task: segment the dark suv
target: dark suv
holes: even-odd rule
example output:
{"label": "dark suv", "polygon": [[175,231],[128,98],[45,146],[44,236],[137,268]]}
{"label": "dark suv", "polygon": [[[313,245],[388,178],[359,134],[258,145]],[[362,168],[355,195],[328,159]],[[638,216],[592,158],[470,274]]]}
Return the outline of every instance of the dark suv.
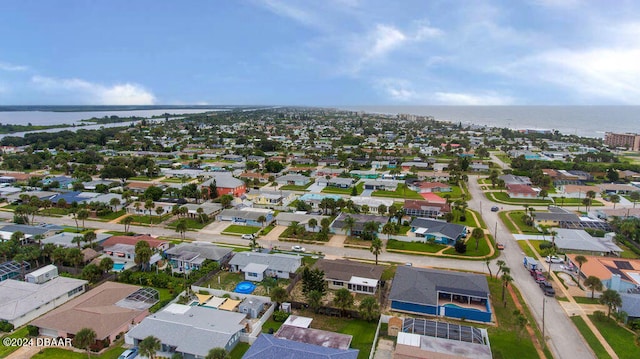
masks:
{"label": "dark suv", "polygon": [[552,285],[546,281],[543,281],[539,283],[540,287],[543,291],[546,296],[550,296],[551,297],[555,296],[555,291]]}

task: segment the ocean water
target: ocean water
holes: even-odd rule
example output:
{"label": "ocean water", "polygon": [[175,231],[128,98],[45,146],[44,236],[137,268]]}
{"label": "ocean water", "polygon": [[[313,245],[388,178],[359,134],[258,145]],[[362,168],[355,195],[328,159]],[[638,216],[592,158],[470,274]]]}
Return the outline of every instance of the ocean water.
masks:
{"label": "ocean water", "polygon": [[159,109],[155,110],[141,110],[119,111],[98,111],[76,112],[31,111],[0,111],[0,123],[5,124],[25,124],[41,125],[78,124],[80,120],[94,118],[92,117],[100,118],[115,115],[121,117],[129,117],[134,116],[148,118],[166,113],[173,114],[185,114],[200,113],[212,111],[220,111],[220,109]]}
{"label": "ocean water", "polygon": [[391,114],[410,114],[428,116],[433,116],[436,120],[492,127],[520,129],[530,129],[557,130],[565,134],[573,134],[585,137],[603,138],[605,132],[616,132],[623,133],[627,132],[640,133],[640,106],[350,106],[340,108],[346,110]]}

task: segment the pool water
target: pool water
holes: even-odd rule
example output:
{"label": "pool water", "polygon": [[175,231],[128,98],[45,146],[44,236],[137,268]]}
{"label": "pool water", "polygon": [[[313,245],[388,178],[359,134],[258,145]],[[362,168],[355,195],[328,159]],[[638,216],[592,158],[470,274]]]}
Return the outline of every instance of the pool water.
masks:
{"label": "pool water", "polygon": [[461,309],[472,310],[480,311],[480,310],[475,308],[463,307],[452,303],[448,303],[443,305],[445,307],[449,307]]}
{"label": "pool water", "polygon": [[114,263],[113,266],[113,270],[116,271],[122,271],[124,269],[125,265],[124,263]]}
{"label": "pool water", "polygon": [[243,294],[250,294],[255,290],[256,286],[256,285],[252,283],[247,281],[243,281],[243,282],[238,283],[235,288],[234,291],[235,292]]}

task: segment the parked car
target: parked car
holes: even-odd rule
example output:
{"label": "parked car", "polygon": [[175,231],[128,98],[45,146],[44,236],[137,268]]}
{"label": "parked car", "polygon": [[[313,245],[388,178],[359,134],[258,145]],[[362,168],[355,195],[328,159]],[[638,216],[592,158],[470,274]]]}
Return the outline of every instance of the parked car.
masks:
{"label": "parked car", "polygon": [[241,237],[243,239],[251,240],[255,238],[256,238],[255,234],[242,234]]}
{"label": "parked car", "polygon": [[548,263],[564,263],[564,260],[556,256],[547,256],[545,260]]}
{"label": "parked car", "polygon": [[542,273],[537,273],[535,277],[534,278],[538,283],[546,281],[546,279]]}
{"label": "parked car", "polygon": [[138,348],[136,347],[134,347],[123,352],[118,358],[119,359],[132,359],[137,357],[138,352]]}
{"label": "parked car", "polygon": [[504,244],[500,243],[496,243],[496,248],[499,250],[504,250],[505,247]]}
{"label": "parked car", "polygon": [[305,252],[305,248],[298,245],[294,245],[293,247],[292,245],[292,250],[298,252]]}
{"label": "parked car", "polygon": [[491,209],[492,212],[496,212],[499,211],[499,207],[497,206],[492,206]]}
{"label": "parked car", "polygon": [[545,281],[540,283],[540,286],[546,296],[555,296],[555,291],[552,285],[549,283]]}

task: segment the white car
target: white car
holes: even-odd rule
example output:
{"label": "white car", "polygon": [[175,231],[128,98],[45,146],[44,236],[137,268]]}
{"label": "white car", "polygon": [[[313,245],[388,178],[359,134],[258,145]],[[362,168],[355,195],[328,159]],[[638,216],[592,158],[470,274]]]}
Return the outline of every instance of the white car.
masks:
{"label": "white car", "polygon": [[257,237],[253,234],[242,234],[241,237],[243,239],[251,240]]}
{"label": "white car", "polygon": [[556,256],[547,256],[545,260],[548,263],[564,263],[564,260]]}
{"label": "white car", "polygon": [[293,247],[292,245],[292,250],[298,252],[305,252],[305,248],[298,245],[294,245]]}

